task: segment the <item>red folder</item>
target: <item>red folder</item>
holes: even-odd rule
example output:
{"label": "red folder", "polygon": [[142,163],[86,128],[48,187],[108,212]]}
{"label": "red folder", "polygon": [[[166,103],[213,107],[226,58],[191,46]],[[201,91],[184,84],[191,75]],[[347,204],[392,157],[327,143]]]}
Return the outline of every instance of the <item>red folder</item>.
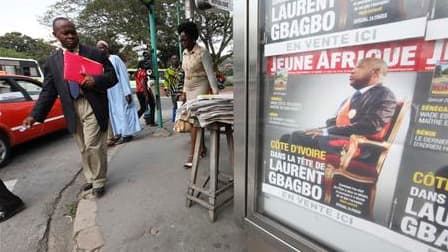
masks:
{"label": "red folder", "polygon": [[103,75],[103,65],[100,63],[95,61],[71,52],[65,50],[64,57],[64,80],[68,80],[77,82],[81,83],[84,78],[83,74],[88,75]]}

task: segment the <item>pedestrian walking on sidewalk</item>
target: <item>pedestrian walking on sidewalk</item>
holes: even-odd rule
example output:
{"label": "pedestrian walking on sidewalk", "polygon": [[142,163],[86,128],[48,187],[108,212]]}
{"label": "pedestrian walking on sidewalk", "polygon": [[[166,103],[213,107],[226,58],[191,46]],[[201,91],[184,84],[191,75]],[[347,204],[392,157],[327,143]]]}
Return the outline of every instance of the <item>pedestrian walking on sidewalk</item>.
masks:
{"label": "pedestrian walking on sidewalk", "polygon": [[[36,122],[43,122],[51,109],[58,95],[62,104],[65,119],[67,123],[68,131],[72,133],[81,153],[83,172],[88,183],[83,186],[83,190],[91,192],[96,197],[101,197],[105,191],[107,164],[107,132],[109,120],[107,89],[115,85],[118,81],[113,67],[105,54],[98,50],[80,44],[75,25],[65,17],[59,17],[53,20],[53,34],[59,41],[63,48],[49,57],[44,68],[44,81],[42,90],[31,113],[23,122],[24,126],[31,127]],[[100,75],[84,75],[81,83],[64,80],[64,54],[69,51],[102,64],[105,72]]]}
{"label": "pedestrian walking on sidewalk", "polygon": [[15,195],[10,191],[8,189],[2,180],[0,178],[0,222],[2,222],[8,219],[16,214],[25,208],[25,206],[23,202],[19,197]]}
{"label": "pedestrian walking on sidewalk", "polygon": [[182,93],[183,89],[184,75],[183,71],[179,64],[179,60],[177,55],[172,55],[170,59],[170,67],[165,71],[164,78],[164,89],[167,95],[167,96],[171,97],[172,102],[173,106],[172,115],[172,122],[174,122],[177,108],[177,102]]}
{"label": "pedestrian walking on sidewalk", "polygon": [[[196,99],[198,95],[204,94],[208,94],[210,89],[213,94],[218,94],[218,88],[215,74],[213,70],[213,63],[211,55],[206,48],[199,46],[196,42],[199,36],[199,31],[195,23],[188,21],[179,25],[178,30],[181,42],[184,49],[182,67],[185,74],[183,93],[179,99],[183,101],[190,101]],[[188,169],[192,167],[192,162],[196,136],[198,130],[194,127],[190,130],[191,141],[190,154],[185,162],[184,167]],[[206,150],[203,140],[200,144],[200,156],[203,157],[206,155]]]}
{"label": "pedestrian walking on sidewalk", "polygon": [[118,80],[117,84],[107,90],[107,94],[109,102],[109,113],[111,129],[108,132],[108,145],[118,143],[124,143],[132,140],[134,134],[141,130],[137,114],[136,106],[132,98],[132,93],[129,81],[129,78],[126,66],[119,56],[110,54],[109,46],[107,42],[100,40],[96,44],[97,49],[103,52],[107,55],[115,70],[116,76]]}
{"label": "pedestrian walking on sidewalk", "polygon": [[149,105],[150,110],[150,114],[149,118],[145,118],[146,124],[152,126],[156,125],[155,122],[155,101],[154,96],[151,90],[148,85],[148,81],[149,79],[148,74],[148,70],[145,61],[139,61],[138,65],[139,69],[137,71],[135,75],[136,85],[136,94],[139,101],[140,107],[138,113],[138,119],[142,116],[148,108]]}

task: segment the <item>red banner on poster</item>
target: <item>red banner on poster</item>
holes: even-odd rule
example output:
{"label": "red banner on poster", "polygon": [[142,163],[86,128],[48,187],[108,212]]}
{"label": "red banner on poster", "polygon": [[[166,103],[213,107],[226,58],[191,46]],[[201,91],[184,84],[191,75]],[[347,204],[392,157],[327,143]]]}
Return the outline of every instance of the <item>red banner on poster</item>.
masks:
{"label": "red banner on poster", "polygon": [[340,48],[311,52],[268,57],[267,60],[267,73],[272,76],[279,70],[288,69],[288,74],[309,74],[332,73],[348,73],[355,67],[358,61],[364,58],[371,57],[381,58],[389,65],[389,72],[431,71],[433,70],[436,63],[441,60],[448,60],[448,40],[442,41],[425,41],[421,39],[396,42],[390,42],[378,44],[352,47]]}

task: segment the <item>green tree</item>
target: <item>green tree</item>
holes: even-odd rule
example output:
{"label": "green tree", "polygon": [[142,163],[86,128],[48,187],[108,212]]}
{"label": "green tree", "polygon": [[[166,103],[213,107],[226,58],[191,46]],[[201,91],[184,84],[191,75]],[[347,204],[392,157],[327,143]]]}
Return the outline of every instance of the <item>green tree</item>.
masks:
{"label": "green tree", "polygon": [[447,75],[448,75],[448,68],[444,68],[446,69],[442,70],[442,74]]}
{"label": "green tree", "polygon": [[0,37],[0,47],[3,48],[15,51],[15,52],[26,55],[31,58],[35,59],[41,64],[43,64],[47,58],[55,49],[51,44],[41,39],[34,39],[26,35],[22,34],[18,32],[10,32],[12,33],[7,33]]}
{"label": "green tree", "polygon": [[[127,60],[130,66],[136,66],[137,54],[131,50],[133,46],[138,45],[142,43],[149,44],[149,32],[148,13],[146,7],[138,0],[94,0],[90,1],[86,0],[59,0],[48,9],[40,19],[40,23],[50,26],[53,19],[58,16],[63,16],[67,17],[66,13],[77,13],[68,17],[77,25],[80,36],[82,42],[94,46],[97,40],[104,40],[108,42],[113,53],[118,54]],[[157,1],[156,8],[158,27],[158,48],[160,52],[159,57],[163,63],[167,61],[172,52],[177,52],[176,20],[174,4],[176,0],[170,0],[166,1]]]}
{"label": "green tree", "polygon": [[[114,52],[118,53],[130,61],[130,66],[135,66],[137,55],[131,51],[132,47],[142,43],[149,44],[149,33],[148,12],[145,6],[138,0],[59,0],[47,10],[41,18],[42,23],[50,26],[53,19],[58,16],[67,16],[72,19],[77,26],[83,43],[94,45],[97,40],[101,39],[107,41]],[[196,21],[202,23],[201,28],[202,33],[201,38],[211,53],[215,63],[220,63],[231,55],[225,49],[231,44],[232,34],[232,17],[227,14],[211,14],[207,12],[199,15]],[[162,1],[156,1],[157,43],[162,67],[166,65],[170,56],[178,52],[178,42],[176,8],[176,0],[166,0]]]}
{"label": "green tree", "polygon": [[31,58],[32,56],[25,53],[18,52],[12,49],[11,49],[0,47],[0,56],[3,57],[23,58]]}
{"label": "green tree", "polygon": [[[149,44],[149,32],[148,13],[146,7],[138,0],[131,0],[127,1],[119,0],[95,0],[86,5],[84,10],[81,13],[78,20],[79,22],[80,31],[84,34],[94,38],[101,38],[109,42],[114,52],[118,51],[127,58],[131,60],[137,58],[137,55],[130,49],[134,46],[142,43]],[[158,1],[156,6],[157,20],[157,38],[159,54],[163,66],[172,52],[176,52],[177,38],[175,31],[177,25],[174,18],[175,9],[170,8],[170,2],[176,2],[173,0],[163,2]],[[164,19],[164,23],[159,21]]]}
{"label": "green tree", "polygon": [[214,62],[216,65],[220,65],[225,60],[233,55],[233,51],[228,47],[232,47],[233,37],[233,19],[231,15],[227,13],[219,12],[215,13],[211,12],[199,12],[194,19],[197,24],[199,24],[200,31],[200,39],[204,44],[211,54]]}

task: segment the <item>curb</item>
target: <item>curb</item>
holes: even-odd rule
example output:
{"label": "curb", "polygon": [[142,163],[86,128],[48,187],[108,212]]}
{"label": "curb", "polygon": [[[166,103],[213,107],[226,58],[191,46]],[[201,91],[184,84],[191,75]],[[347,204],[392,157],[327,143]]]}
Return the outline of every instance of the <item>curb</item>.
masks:
{"label": "curb", "polygon": [[80,252],[89,251],[99,251],[104,245],[104,240],[100,231],[96,223],[96,219],[97,205],[95,199],[81,199],[78,204],[74,225],[73,235],[74,245],[73,251]]}
{"label": "curb", "polygon": [[[97,206],[96,200],[93,196],[80,193],[79,196],[80,200],[78,201],[76,214],[74,218],[73,227],[73,252],[99,252],[105,244],[99,227],[96,222]],[[143,131],[143,135],[150,135],[156,137],[167,137],[173,134],[166,126],[162,128],[155,127],[145,128]],[[126,146],[126,144],[122,144],[111,148],[109,148],[108,157],[108,163],[122,147]]]}
{"label": "curb", "polygon": [[[104,245],[104,240],[101,233],[99,227],[96,222],[97,204],[96,200],[92,195],[83,196],[81,192],[79,195],[80,199],[77,205],[77,209],[73,224],[73,252],[99,252]],[[108,149],[111,151],[108,154],[108,164],[115,154],[126,144],[123,144],[116,147]]]}

